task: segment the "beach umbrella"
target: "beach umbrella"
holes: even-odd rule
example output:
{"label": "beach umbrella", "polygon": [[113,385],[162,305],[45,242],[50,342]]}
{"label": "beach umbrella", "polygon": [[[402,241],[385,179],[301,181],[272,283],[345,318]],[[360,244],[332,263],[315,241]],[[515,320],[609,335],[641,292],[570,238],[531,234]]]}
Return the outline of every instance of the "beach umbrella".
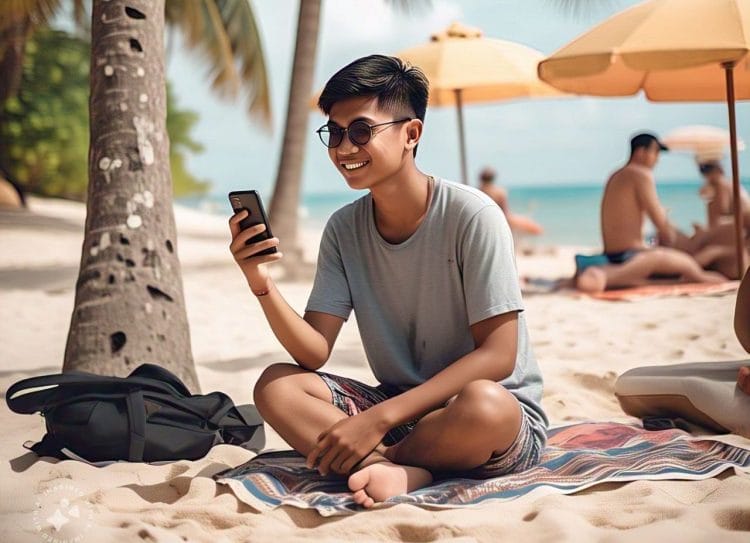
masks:
{"label": "beach umbrella", "polygon": [[[690,125],[677,128],[660,138],[671,150],[689,152],[694,154],[698,162],[710,160],[719,160],[723,158],[725,149],[729,148],[731,136],[729,131],[718,127],[706,125]],[[745,148],[745,143],[738,137],[737,150],[742,152]]]}
{"label": "beach umbrella", "polygon": [[[603,96],[633,95],[642,90],[648,99],[654,101],[726,101],[728,109],[734,202],[740,202],[740,192],[735,111],[735,100],[750,100],[750,0],[649,0],[612,16],[539,63],[538,72],[541,79],[566,92]],[[735,228],[739,274],[744,271],[744,259],[741,208],[735,204]]]}
{"label": "beach umbrella", "polygon": [[467,184],[466,148],[464,132],[463,105],[469,103],[484,103],[519,98],[565,96],[561,92],[540,81],[537,72],[537,64],[545,57],[542,53],[518,43],[484,37],[480,29],[454,23],[445,30],[432,35],[429,42],[398,52],[396,56],[421,69],[429,80],[430,86],[429,105],[434,106],[453,106],[457,108],[462,181]]}

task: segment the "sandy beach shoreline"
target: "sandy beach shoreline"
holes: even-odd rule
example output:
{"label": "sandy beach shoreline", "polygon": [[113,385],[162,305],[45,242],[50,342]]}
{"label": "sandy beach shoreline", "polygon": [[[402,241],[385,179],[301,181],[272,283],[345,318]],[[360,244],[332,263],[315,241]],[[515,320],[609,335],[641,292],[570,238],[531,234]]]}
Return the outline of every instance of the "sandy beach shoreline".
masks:
{"label": "sandy beach shoreline", "polygon": [[[90,529],[80,541],[350,541],[494,541],[506,539],[591,541],[616,540],[747,541],[750,522],[750,474],[728,473],[702,481],[649,481],[601,485],[572,496],[547,496],[473,508],[436,512],[405,505],[329,520],[313,512],[284,508],[261,514],[238,501],[230,491],[215,484],[210,475],[250,459],[254,454],[236,447],[218,446],[203,460],[159,466],[120,464],[99,469],[72,461],[38,461],[21,447],[24,441],[42,438],[43,419],[13,414],[2,401],[0,420],[5,434],[0,452],[0,541],[43,541],[35,528],[34,507],[49,486],[64,483],[80,491],[93,522]],[[734,293],[613,303],[558,292],[525,296],[531,339],[545,379],[544,405],[553,425],[588,420],[636,422],[622,412],[612,391],[616,377],[631,367],[696,361],[722,361],[748,358],[731,331]],[[3,212],[0,221],[0,388],[4,392],[14,381],[34,375],[60,371],[72,308],[85,209],[82,204],[51,199],[31,198],[31,212]],[[177,206],[175,212],[192,348],[203,392],[222,389],[238,403],[252,402],[252,387],[265,365],[290,360],[274,337],[228,251],[229,232],[224,218]],[[353,318],[345,324],[326,370],[373,383]],[[521,276],[550,279],[572,275],[575,246],[517,255]],[[279,288],[295,310],[303,311],[311,283],[279,281]],[[307,256],[313,259],[320,233],[308,230],[301,233]],[[286,444],[268,427],[268,448],[287,448]]]}

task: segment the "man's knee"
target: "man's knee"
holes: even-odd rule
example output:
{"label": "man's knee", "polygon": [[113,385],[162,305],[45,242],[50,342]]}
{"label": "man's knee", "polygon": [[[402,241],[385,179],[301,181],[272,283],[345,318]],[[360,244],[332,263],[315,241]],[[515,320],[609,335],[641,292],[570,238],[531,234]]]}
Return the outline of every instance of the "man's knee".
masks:
{"label": "man's knee", "polygon": [[274,392],[278,392],[278,388],[283,385],[284,378],[293,375],[298,374],[305,371],[305,370],[293,364],[285,363],[276,363],[265,368],[255,385],[253,392],[254,403],[258,406],[264,405],[266,401]]}
{"label": "man's knee", "polygon": [[266,368],[261,375],[255,385],[253,395],[256,406],[262,415],[275,405],[281,406],[286,409],[305,394],[312,396],[329,403],[333,402],[332,393],[321,377],[313,371],[307,370],[294,364],[284,363],[276,363]]}
{"label": "man's knee", "polygon": [[484,379],[469,382],[461,390],[453,402],[455,408],[466,409],[471,416],[471,420],[482,426],[488,425],[493,426],[506,423],[510,418],[516,418],[519,411],[518,402],[512,394],[496,382]]}

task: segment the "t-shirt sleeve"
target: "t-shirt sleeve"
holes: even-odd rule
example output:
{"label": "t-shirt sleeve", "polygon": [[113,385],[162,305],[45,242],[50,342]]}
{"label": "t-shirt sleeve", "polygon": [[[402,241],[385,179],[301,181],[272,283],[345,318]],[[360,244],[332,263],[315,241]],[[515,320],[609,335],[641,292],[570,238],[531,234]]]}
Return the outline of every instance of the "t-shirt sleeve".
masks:
{"label": "t-shirt sleeve", "polygon": [[313,287],[305,310],[330,314],[347,320],[352,310],[352,304],[349,286],[344,268],[337,236],[331,221],[328,222],[321,239],[317,262],[317,267]]}
{"label": "t-shirt sleeve", "polygon": [[488,318],[512,311],[520,311],[524,310],[514,256],[513,241],[509,225],[500,208],[494,205],[489,205],[476,212],[469,222],[461,239],[460,254],[462,265],[463,287],[469,321],[471,325]]}

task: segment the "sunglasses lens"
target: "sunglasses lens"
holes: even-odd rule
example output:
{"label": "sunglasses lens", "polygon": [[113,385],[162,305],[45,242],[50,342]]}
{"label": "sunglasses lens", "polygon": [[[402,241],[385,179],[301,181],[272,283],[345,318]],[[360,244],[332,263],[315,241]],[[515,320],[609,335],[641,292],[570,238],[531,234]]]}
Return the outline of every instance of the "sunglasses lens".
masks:
{"label": "sunglasses lens", "polygon": [[323,144],[330,148],[337,147],[341,143],[343,136],[343,131],[335,127],[325,126],[318,131],[321,140]]}
{"label": "sunglasses lens", "polygon": [[369,125],[363,121],[355,121],[349,126],[348,131],[350,139],[357,145],[365,145],[369,140],[371,136],[371,129]]}

